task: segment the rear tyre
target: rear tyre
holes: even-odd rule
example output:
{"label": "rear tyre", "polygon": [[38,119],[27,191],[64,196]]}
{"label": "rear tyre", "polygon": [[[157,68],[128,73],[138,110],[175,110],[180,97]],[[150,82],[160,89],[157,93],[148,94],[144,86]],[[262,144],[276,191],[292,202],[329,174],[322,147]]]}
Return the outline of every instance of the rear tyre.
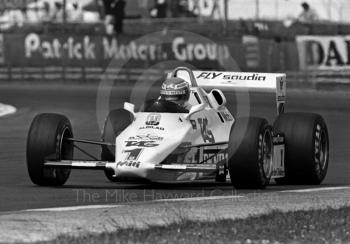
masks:
{"label": "rear tyre", "polygon": [[[115,138],[127,127],[132,123],[133,118],[132,114],[128,111],[124,109],[116,109],[111,111],[106,118],[105,123],[103,129],[102,138],[102,142],[115,143]],[[111,146],[102,146],[101,156],[101,160],[104,161],[115,162],[115,147]],[[113,177],[114,173],[113,170],[105,170],[104,172],[106,176],[110,181],[114,182],[118,182],[120,180],[116,177]]]}
{"label": "rear tyre", "polygon": [[229,172],[232,184],[236,188],[262,189],[268,185],[272,174],[273,158],[273,148],[272,127],[268,125],[267,121],[264,118],[241,118],[236,121],[231,130],[230,135],[228,153],[229,156],[228,165]]}
{"label": "rear tyre", "polygon": [[285,135],[285,166],[286,174],[284,178],[276,179],[277,184],[313,184],[317,185],[321,183],[325,177],[327,173],[329,157],[329,145],[328,130],[325,121],[320,115],[311,113],[286,113],[279,115],[274,124],[274,126],[276,131]]}
{"label": "rear tyre", "polygon": [[72,138],[73,136],[72,128],[69,120],[65,116],[57,114],[39,114],[33,120],[28,133],[26,154],[28,171],[31,181],[35,184],[42,186],[62,186],[67,180],[71,171],[69,168],[45,168],[44,165],[46,159],[55,160],[73,159],[74,146],[72,142],[64,140],[64,138]]}

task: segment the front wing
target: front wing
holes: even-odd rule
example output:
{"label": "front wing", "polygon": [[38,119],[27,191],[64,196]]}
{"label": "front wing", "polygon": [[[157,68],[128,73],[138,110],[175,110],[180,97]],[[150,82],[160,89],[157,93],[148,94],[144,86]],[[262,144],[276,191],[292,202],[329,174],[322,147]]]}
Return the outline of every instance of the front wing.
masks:
{"label": "front wing", "polygon": [[[102,161],[85,161],[65,160],[60,161],[46,161],[45,167],[52,168],[61,168],[82,169],[86,169],[101,170],[112,169],[116,163],[112,162]],[[175,170],[193,172],[208,172],[206,171],[214,172],[217,170],[217,166],[214,164],[162,164],[158,165],[154,165],[153,169],[164,170]]]}

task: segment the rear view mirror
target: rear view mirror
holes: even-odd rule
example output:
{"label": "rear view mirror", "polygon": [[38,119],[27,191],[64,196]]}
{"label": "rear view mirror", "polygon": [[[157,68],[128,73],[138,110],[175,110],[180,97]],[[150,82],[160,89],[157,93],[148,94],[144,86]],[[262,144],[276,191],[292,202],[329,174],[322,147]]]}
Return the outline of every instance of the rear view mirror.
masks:
{"label": "rear view mirror", "polygon": [[189,113],[184,116],[186,118],[184,119],[189,119],[192,115],[202,110],[206,107],[205,104],[200,104],[192,106],[189,112]]}
{"label": "rear view mirror", "polygon": [[135,110],[134,112],[135,108],[135,105],[131,103],[125,102],[124,103],[124,109],[128,111],[133,114],[133,115],[135,119]]}

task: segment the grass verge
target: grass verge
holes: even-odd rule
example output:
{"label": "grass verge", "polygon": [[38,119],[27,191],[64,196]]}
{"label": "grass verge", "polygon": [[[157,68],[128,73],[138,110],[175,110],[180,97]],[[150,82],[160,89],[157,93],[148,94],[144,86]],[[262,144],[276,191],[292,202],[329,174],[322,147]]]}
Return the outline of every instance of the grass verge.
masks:
{"label": "grass verge", "polygon": [[265,244],[272,243],[350,243],[350,207],[345,207],[347,208],[291,212],[285,213],[279,211],[275,211],[269,214],[240,220],[221,220],[214,222],[197,222],[184,220],[180,223],[172,224],[164,227],[152,226],[145,230],[127,229],[119,230],[114,233],[91,235],[76,238],[63,236],[54,241],[44,243],[74,243],[78,244],[101,243],[238,243],[261,243]]}

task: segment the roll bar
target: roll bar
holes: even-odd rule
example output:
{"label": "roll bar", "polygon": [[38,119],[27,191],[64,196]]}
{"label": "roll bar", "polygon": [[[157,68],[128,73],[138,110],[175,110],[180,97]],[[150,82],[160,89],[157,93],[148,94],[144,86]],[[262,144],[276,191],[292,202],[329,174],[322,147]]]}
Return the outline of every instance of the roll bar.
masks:
{"label": "roll bar", "polygon": [[171,71],[170,78],[173,77],[177,77],[177,72],[180,71],[186,71],[189,75],[192,88],[193,87],[198,87],[198,85],[194,75],[191,69],[190,69],[186,67],[179,67],[175,68],[172,72]]}

